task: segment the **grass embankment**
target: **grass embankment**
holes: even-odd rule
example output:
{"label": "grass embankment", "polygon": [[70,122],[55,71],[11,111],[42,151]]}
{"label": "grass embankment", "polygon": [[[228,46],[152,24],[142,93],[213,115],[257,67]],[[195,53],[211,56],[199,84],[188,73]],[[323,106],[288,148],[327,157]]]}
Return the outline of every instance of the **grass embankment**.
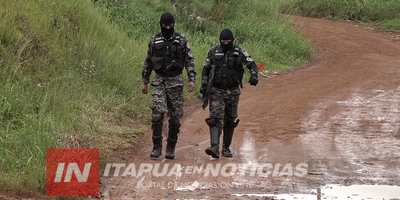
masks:
{"label": "grass embankment", "polygon": [[142,129],[130,123],[128,119],[141,117],[146,107],[146,97],[138,98],[140,77],[135,76],[142,58],[133,53],[137,49],[142,48],[142,44],[130,40],[122,30],[109,22],[99,9],[93,6],[92,2],[83,0],[71,1],[57,1],[47,0],[27,1],[1,1],[0,20],[0,156],[0,190],[4,192],[17,193],[35,192],[45,194],[45,184],[46,148],[82,148],[95,147],[100,148],[102,160],[106,159],[108,149],[126,147]]}
{"label": "grass embankment", "polygon": [[326,18],[336,20],[351,20],[363,23],[367,22],[367,26],[372,26],[399,33],[400,31],[400,4],[398,0],[322,0],[288,0],[282,7],[283,12],[311,17]]}

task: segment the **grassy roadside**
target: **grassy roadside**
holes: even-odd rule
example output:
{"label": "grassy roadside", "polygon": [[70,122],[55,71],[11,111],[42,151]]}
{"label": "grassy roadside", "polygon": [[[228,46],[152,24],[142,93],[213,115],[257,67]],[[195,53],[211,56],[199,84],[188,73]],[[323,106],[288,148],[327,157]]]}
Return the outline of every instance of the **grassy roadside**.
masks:
{"label": "grassy roadside", "polygon": [[[150,0],[121,0],[117,1],[105,0],[82,0],[70,1],[48,0],[0,1],[0,4],[0,107],[0,175],[0,191],[12,194],[44,195],[46,190],[46,148],[100,148],[101,164],[110,161],[115,150],[127,148],[135,141],[137,136],[149,128],[149,111],[148,104],[150,95],[141,95],[141,70],[149,38],[159,30],[158,20],[162,12],[170,10],[176,17],[176,29],[188,37],[192,45],[199,77],[206,54],[210,47],[218,43],[219,32],[224,28],[231,28],[241,46],[247,50],[257,62],[262,63],[268,70],[281,71],[304,64],[310,59],[313,49],[309,43],[291,27],[290,23],[279,15],[280,10],[290,13],[299,13],[297,6],[283,5],[277,0],[268,1],[254,0],[243,2],[231,0],[178,0],[172,1]],[[291,0],[291,5],[303,2],[302,11],[312,5],[302,1]],[[198,89],[193,93],[184,95],[187,100],[198,96]],[[380,19],[396,25],[395,17]]]}
{"label": "grassy roadside", "polygon": [[28,193],[32,191],[45,195],[45,169],[47,148],[97,148],[103,146],[101,156],[106,160],[108,149],[123,148],[135,140],[134,136],[145,129],[125,119],[140,118],[146,105],[146,98],[134,99],[138,91],[133,83],[141,80],[133,75],[135,69],[133,63],[140,63],[140,59],[130,53],[141,44],[130,41],[118,27],[109,23],[100,10],[89,1],[76,1],[70,2],[46,0],[37,1],[1,1],[0,19],[0,69],[0,174],[0,190],[10,193]]}
{"label": "grassy roadside", "polygon": [[326,18],[334,20],[348,20],[360,22],[367,25],[376,28],[399,33],[400,31],[400,6],[399,1],[395,0],[343,0],[339,1],[333,0],[290,0],[282,4],[281,7],[282,12],[290,14],[301,15],[311,17]]}

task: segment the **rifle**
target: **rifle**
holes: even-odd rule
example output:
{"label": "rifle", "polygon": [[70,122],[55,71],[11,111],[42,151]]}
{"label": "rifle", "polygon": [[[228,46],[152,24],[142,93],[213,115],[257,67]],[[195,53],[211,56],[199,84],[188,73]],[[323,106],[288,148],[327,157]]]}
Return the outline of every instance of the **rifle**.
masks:
{"label": "rifle", "polygon": [[203,100],[203,104],[202,107],[204,111],[206,107],[207,107],[210,96],[212,85],[213,80],[216,66],[215,65],[211,65],[211,67],[208,77],[208,82],[206,90],[204,96],[203,94],[202,102]]}

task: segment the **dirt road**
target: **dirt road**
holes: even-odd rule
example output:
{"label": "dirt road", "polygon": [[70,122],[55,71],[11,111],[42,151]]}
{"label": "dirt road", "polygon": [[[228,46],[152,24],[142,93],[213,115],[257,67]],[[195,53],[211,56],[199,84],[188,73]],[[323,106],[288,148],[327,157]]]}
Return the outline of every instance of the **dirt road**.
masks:
{"label": "dirt road", "polygon": [[[354,24],[317,19],[296,17],[292,20],[315,46],[317,50],[312,65],[269,79],[262,79],[256,88],[246,84],[242,92],[239,108],[239,117],[241,121],[235,132],[232,147],[234,157],[213,160],[203,152],[209,144],[209,132],[204,120],[208,115],[208,110],[202,111],[200,102],[192,102],[188,104],[177,146],[175,160],[151,160],[149,156],[151,149],[150,144],[150,132],[145,134],[146,141],[139,145],[138,151],[126,156],[127,163],[114,178],[115,167],[111,168],[109,176],[102,178],[101,193],[103,199],[159,199],[163,198],[180,199],[204,198],[221,199],[249,199],[262,197],[268,199],[265,194],[298,194],[309,195],[314,199],[321,198],[323,187],[330,184],[351,185],[399,185],[400,179],[400,40],[396,35],[379,32],[367,28],[359,27]],[[158,162],[160,169],[167,168],[167,173],[158,177],[153,170]],[[136,164],[132,169],[127,170],[128,164]],[[140,169],[146,173],[139,175]]]}

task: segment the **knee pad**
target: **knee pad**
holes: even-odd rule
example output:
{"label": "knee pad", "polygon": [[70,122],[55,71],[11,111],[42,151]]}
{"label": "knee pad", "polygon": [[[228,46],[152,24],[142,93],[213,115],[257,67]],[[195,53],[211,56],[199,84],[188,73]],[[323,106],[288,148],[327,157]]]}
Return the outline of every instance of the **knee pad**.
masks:
{"label": "knee pad", "polygon": [[179,128],[181,126],[180,121],[179,119],[175,120],[169,120],[169,127]]}
{"label": "knee pad", "polygon": [[152,120],[153,124],[155,122],[162,122],[164,118],[164,114],[163,113],[155,112],[152,114]]}
{"label": "knee pad", "polygon": [[217,120],[213,118],[208,118],[204,120],[206,121],[206,122],[209,127],[213,127],[216,126],[217,122]]}
{"label": "knee pad", "polygon": [[236,122],[232,121],[228,121],[224,122],[224,127],[234,128],[237,127],[240,121],[241,120],[237,119]]}

